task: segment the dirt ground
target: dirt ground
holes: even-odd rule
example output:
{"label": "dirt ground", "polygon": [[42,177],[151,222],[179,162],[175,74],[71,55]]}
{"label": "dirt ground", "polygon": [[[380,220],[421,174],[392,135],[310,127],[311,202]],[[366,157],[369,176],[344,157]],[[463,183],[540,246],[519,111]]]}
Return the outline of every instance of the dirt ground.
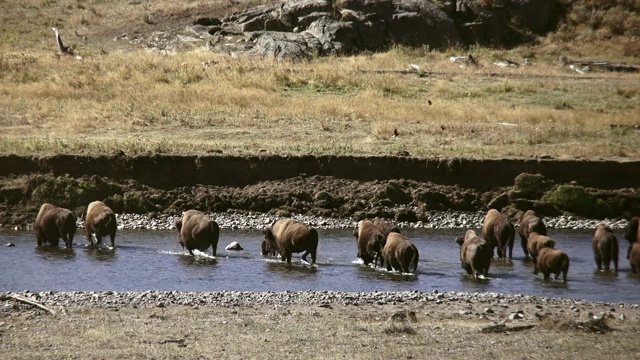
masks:
{"label": "dirt ground", "polygon": [[[71,308],[54,316],[39,310],[25,310],[0,317],[0,349],[5,359],[68,358],[179,358],[278,359],[284,358],[411,359],[436,358],[459,359],[492,357],[515,359],[600,359],[604,358],[637,359],[640,355],[636,340],[640,329],[640,309],[586,303],[576,306],[536,304],[511,304],[410,302],[400,305],[362,304],[358,306],[332,305],[264,305],[224,308],[204,306],[180,306],[109,309]],[[523,319],[510,320],[512,313],[523,313]],[[605,321],[588,320],[605,313]]]}

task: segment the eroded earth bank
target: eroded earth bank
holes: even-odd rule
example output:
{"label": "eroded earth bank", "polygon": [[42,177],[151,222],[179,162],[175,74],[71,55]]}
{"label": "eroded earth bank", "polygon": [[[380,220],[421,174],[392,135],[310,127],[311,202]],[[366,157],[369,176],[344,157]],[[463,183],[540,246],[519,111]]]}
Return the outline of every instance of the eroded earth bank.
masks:
{"label": "eroded earth bank", "polygon": [[[383,217],[397,222],[429,227],[463,227],[475,223],[488,208],[496,208],[517,221],[524,210],[533,209],[544,217],[564,217],[575,220],[588,219],[625,220],[640,213],[640,200],[636,180],[640,172],[640,162],[594,161],[542,159],[469,160],[459,159],[423,159],[404,157],[356,157],[324,156],[320,157],[248,156],[129,156],[119,154],[112,156],[89,157],[85,156],[21,157],[8,155],[0,157],[0,222],[3,228],[27,227],[33,223],[40,205],[46,201],[72,209],[80,219],[90,201],[103,200],[119,214],[138,214],[148,219],[178,216],[187,209],[226,214],[231,218],[241,219],[247,214],[264,214],[274,217],[300,215],[354,221],[362,218]],[[237,221],[228,227],[254,227],[263,224]],[[468,214],[470,222],[453,219],[445,213]],[[346,223],[326,221],[326,227],[338,227]]]}

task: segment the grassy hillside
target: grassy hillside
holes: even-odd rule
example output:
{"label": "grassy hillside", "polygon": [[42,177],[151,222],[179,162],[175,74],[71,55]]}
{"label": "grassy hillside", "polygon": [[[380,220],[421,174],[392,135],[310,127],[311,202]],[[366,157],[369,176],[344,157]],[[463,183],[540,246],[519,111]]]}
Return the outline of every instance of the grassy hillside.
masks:
{"label": "grassy hillside", "polygon": [[[495,158],[544,156],[583,158],[637,158],[640,154],[640,139],[636,125],[640,123],[640,74],[595,71],[580,74],[558,64],[558,56],[640,64],[638,13],[639,1],[575,1],[560,29],[532,43],[511,49],[470,48],[433,51],[395,47],[384,53],[335,58],[318,58],[308,63],[278,63],[236,58],[207,52],[202,42],[183,47],[176,55],[163,55],[145,50],[150,40],[189,24],[199,17],[224,15],[274,1],[201,1],[107,2],[99,0],[32,0],[0,3],[3,41],[0,46],[0,153],[37,154],[65,153],[90,154],[110,153],[120,149],[128,153],[196,153],[219,152],[238,154],[268,152],[291,154],[409,154],[415,156],[471,157]],[[66,44],[73,45],[81,60],[67,56],[58,56],[51,26],[59,26]],[[481,67],[462,67],[449,61],[449,56],[470,53],[479,60]],[[501,69],[493,63],[504,58],[521,62],[528,57],[533,65]],[[412,63],[420,66],[417,72],[403,73]]]}

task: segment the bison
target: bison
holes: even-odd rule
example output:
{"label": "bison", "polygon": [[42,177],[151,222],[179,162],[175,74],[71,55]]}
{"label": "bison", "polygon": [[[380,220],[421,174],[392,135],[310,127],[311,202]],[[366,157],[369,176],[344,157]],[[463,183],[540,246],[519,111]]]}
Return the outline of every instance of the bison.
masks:
{"label": "bison", "polygon": [[217,246],[219,238],[219,225],[214,221],[210,219],[203,213],[197,210],[188,210],[183,215],[182,220],[178,220],[175,224],[178,231],[180,245],[188,250],[192,256],[195,249],[203,252],[212,246],[212,254],[215,258],[217,251]]}
{"label": "bison", "polygon": [[394,270],[406,273],[416,271],[419,257],[418,251],[414,244],[406,237],[403,235],[395,232],[389,234],[385,245],[383,249],[383,253],[384,263],[388,271]]}
{"label": "bison", "polygon": [[[102,236],[110,236],[112,248],[115,248],[115,237],[117,229],[116,215],[111,208],[101,201],[95,201],[88,204],[87,213],[85,219],[85,231],[87,239],[90,241],[91,246],[99,245],[102,240]],[[92,234],[95,235],[96,242],[94,245]]]}
{"label": "bison", "polygon": [[555,274],[555,280],[557,280],[561,272],[563,275],[563,282],[567,283],[567,274],[569,267],[569,263],[570,261],[568,256],[564,251],[546,247],[548,248],[543,248],[539,251],[537,259],[537,266],[539,271],[543,273],[544,279],[548,280],[551,274]]}
{"label": "bison", "polygon": [[609,271],[610,263],[613,262],[615,272],[618,272],[618,263],[619,251],[618,242],[616,237],[608,226],[604,224],[599,224],[596,229],[592,242],[592,247],[598,271],[602,271],[603,266],[606,271]]}
{"label": "bison", "polygon": [[65,243],[65,248],[72,248],[73,239],[76,231],[76,216],[68,209],[56,206],[45,202],[41,207],[35,221],[34,227],[37,239],[37,245],[40,246],[47,242],[53,246],[57,246],[61,237]]}
{"label": "bison", "polygon": [[541,218],[532,210],[527,210],[523,215],[518,227],[518,233],[521,239],[521,245],[526,259],[529,255],[528,246],[528,240],[530,232],[535,232],[541,235],[547,236],[547,230],[545,225]]}
{"label": "bison", "polygon": [[477,233],[473,230],[468,230],[464,237],[457,238],[456,241],[460,246],[460,253],[461,267],[465,269],[468,274],[472,275],[476,278],[480,275],[487,277],[492,255],[491,246],[484,240],[477,236]]}
{"label": "bison", "polygon": [[509,259],[512,259],[512,252],[515,233],[515,228],[501,213],[494,209],[490,209],[486,215],[483,223],[482,232],[483,238],[490,244],[492,248],[498,247],[498,258],[503,259],[507,257],[507,249],[509,252]]}
{"label": "bison", "polygon": [[263,230],[265,237],[262,243],[262,252],[264,256],[276,250],[281,256],[283,260],[290,264],[292,253],[304,252],[301,259],[306,262],[306,258],[310,253],[312,260],[311,264],[315,264],[318,244],[318,234],[316,229],[308,225],[289,219],[282,219],[277,221],[271,226]]}

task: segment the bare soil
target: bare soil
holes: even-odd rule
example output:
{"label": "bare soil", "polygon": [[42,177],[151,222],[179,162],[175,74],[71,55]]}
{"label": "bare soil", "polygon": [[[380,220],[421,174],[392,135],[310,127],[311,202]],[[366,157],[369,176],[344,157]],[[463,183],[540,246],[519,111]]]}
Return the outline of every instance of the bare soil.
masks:
{"label": "bare soil", "polygon": [[[396,305],[361,304],[356,306],[334,304],[326,305],[261,305],[226,308],[205,306],[180,306],[108,309],[100,308],[72,308],[53,316],[42,311],[25,309],[0,318],[0,349],[5,359],[73,358],[216,358],[239,359],[326,358],[370,359],[374,358],[413,359],[436,358],[461,359],[475,358],[544,359],[574,358],[589,359],[636,359],[640,354],[636,341],[640,328],[640,309],[606,304],[584,304],[570,308],[562,305],[530,304],[501,305],[497,304],[436,302],[409,302]],[[510,320],[509,315],[518,312],[524,314],[522,319]],[[604,313],[605,320],[592,320]]]}

